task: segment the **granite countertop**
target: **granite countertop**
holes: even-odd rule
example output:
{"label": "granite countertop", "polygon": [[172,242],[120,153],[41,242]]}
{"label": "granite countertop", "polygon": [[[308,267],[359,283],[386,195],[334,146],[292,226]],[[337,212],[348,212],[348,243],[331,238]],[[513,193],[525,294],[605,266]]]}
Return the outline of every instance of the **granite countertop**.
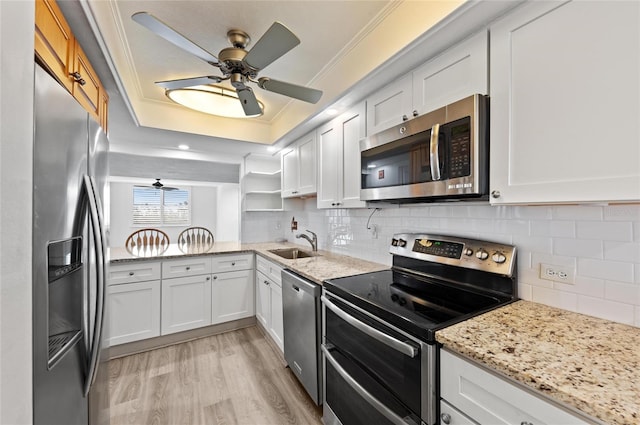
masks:
{"label": "granite countertop", "polygon": [[436,332],[436,339],[447,348],[478,362],[537,391],[554,400],[577,409],[591,416],[610,424],[640,424],[640,328],[620,324],[527,301],[519,301]]}
{"label": "granite countertop", "polygon": [[389,266],[321,250],[317,251],[312,257],[289,260],[272,253],[268,250],[287,248],[297,248],[311,253],[310,248],[290,243],[251,243],[227,242],[216,242],[212,247],[205,250],[182,252],[176,244],[171,244],[167,250],[161,254],[150,252],[137,256],[130,253],[123,247],[110,248],[111,263],[115,264],[138,261],[163,260],[194,256],[238,253],[245,252],[254,252],[321,285],[324,280],[334,278],[388,269]]}

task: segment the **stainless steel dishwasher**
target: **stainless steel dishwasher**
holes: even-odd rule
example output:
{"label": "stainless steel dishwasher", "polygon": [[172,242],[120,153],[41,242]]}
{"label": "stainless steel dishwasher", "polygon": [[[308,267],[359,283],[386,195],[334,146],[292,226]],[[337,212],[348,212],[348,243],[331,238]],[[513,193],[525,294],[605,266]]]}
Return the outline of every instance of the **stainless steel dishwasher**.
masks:
{"label": "stainless steel dishwasher", "polygon": [[321,309],[319,299],[321,292],[320,286],[288,270],[282,270],[283,311],[284,327],[284,353],[285,359],[290,368],[316,404],[321,405],[321,367],[319,346],[320,342]]}

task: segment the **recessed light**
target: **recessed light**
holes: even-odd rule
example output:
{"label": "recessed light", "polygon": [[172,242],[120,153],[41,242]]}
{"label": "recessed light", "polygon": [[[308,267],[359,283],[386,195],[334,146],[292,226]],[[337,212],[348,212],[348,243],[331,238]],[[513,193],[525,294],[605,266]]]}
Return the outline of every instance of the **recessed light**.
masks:
{"label": "recessed light", "polygon": [[376,168],[376,164],[370,164],[366,166],[368,167],[366,168],[373,169],[371,168]]}
{"label": "recessed light", "polygon": [[274,148],[276,147],[271,146],[267,147],[267,151],[270,152],[274,152],[278,149]]}
{"label": "recessed light", "polygon": [[326,110],[326,114],[330,116],[335,116],[338,112],[338,110],[334,108],[330,108]]}
{"label": "recessed light", "polygon": [[185,144],[181,144],[177,147],[181,150],[188,150],[191,148],[187,145]]}

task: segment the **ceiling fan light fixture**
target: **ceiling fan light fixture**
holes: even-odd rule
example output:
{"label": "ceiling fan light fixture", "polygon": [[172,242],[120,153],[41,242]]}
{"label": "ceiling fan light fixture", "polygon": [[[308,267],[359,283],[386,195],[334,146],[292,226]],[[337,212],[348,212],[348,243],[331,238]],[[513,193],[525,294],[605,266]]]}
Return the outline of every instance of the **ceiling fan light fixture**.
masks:
{"label": "ceiling fan light fixture", "polygon": [[165,89],[166,96],[174,102],[191,109],[213,115],[232,118],[250,118],[260,116],[264,113],[264,104],[258,100],[261,113],[253,115],[246,115],[241,104],[236,91],[225,87],[213,85],[198,86],[174,89]]}

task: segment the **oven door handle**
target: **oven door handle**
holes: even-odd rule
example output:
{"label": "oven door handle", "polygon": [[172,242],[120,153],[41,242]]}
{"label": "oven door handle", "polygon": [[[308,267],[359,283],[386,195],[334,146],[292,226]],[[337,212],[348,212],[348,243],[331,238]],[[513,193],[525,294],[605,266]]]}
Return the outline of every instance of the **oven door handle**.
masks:
{"label": "oven door handle", "polygon": [[370,405],[391,422],[396,425],[404,425],[411,424],[416,425],[413,421],[409,422],[395,413],[371,394],[351,376],[348,373],[331,354],[328,348],[322,343],[321,348],[326,360],[333,366],[336,371],[356,393]]}
{"label": "oven door handle", "polygon": [[331,302],[328,298],[323,295],[321,298],[322,303],[339,317],[362,332],[384,344],[412,358],[416,357],[418,354],[418,349],[415,347],[403,341],[401,341],[374,328],[350,315]]}

